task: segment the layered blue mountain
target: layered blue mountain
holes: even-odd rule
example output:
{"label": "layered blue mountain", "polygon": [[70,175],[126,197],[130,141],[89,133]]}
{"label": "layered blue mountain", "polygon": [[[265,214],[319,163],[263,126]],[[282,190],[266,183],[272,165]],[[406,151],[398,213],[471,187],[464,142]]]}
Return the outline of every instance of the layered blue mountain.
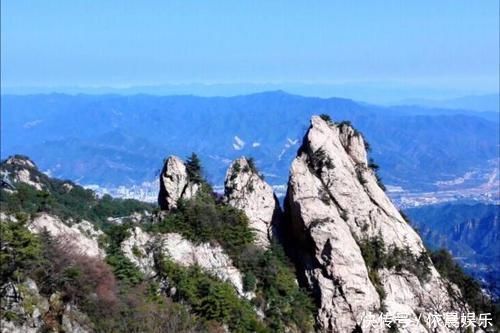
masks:
{"label": "layered blue mountain", "polygon": [[481,111],[493,111],[500,112],[500,94],[488,94],[486,95],[464,96],[459,98],[440,100],[416,99],[408,99],[401,102],[401,104],[412,105],[417,105],[435,108],[448,109],[459,109]]}
{"label": "layered blue mountain", "polygon": [[141,95],[4,95],[1,100],[2,141],[1,152],[3,158],[13,153],[29,155],[44,170],[56,177],[73,179],[83,184],[98,184],[102,186],[130,185],[154,179],[164,157],[174,154],[184,157],[195,151],[202,157],[208,179],[215,184],[221,184],[229,161],[241,155],[253,156],[269,182],[273,184],[286,184],[289,166],[300,144],[300,138],[309,125],[308,121],[313,114],[328,114],[336,121],[348,120],[363,133],[373,148],[372,156],[380,166],[385,184],[401,186],[406,189],[432,190],[436,188],[436,182],[453,180],[471,170],[479,170],[498,157],[498,113],[426,108],[413,106],[397,107],[383,107],[336,98],[327,99],[297,96],[279,91],[232,97],[161,96]]}
{"label": "layered blue mountain", "polygon": [[470,204],[461,203],[457,204],[447,204],[427,206],[405,210],[413,224],[418,230],[427,246],[433,249],[446,248],[459,260],[468,272],[484,281],[496,295],[500,297],[500,252],[500,206],[491,204]]}

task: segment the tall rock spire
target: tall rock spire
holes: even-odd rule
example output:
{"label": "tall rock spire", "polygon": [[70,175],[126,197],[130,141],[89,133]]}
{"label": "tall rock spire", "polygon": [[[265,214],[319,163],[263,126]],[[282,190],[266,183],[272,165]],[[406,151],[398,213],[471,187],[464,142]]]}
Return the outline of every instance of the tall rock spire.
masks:
{"label": "tall rock spire", "polygon": [[170,210],[177,207],[177,203],[179,199],[191,199],[197,192],[200,185],[192,180],[190,178],[187,171],[186,166],[180,158],[175,156],[170,156],[165,162],[160,177],[160,189],[158,197],[158,204],[162,210]]}
{"label": "tall rock spire", "polygon": [[269,247],[273,238],[276,237],[276,228],[281,218],[281,210],[277,199],[271,186],[263,180],[261,175],[257,171],[252,160],[242,157],[233,162],[228,169],[225,180],[225,199],[228,204],[243,211],[247,216],[249,220],[250,226],[255,232],[256,236],[256,244],[265,248]]}
{"label": "tall rock spire", "polygon": [[[294,252],[302,280],[313,292],[319,304],[317,322],[320,329],[327,332],[351,332],[356,329],[366,332],[375,331],[380,328],[371,328],[367,319],[383,312],[408,314],[412,319],[417,319],[419,313],[441,313],[447,310],[460,311],[460,307],[450,295],[444,282],[429,260],[419,236],[404,219],[382,189],[373,164],[368,162],[364,139],[361,134],[347,123],[334,124],[329,118],[314,116],[297,157],[292,163],[285,206],[288,222],[286,226],[288,236],[287,245],[289,252]],[[427,332],[427,328],[417,321],[411,332]]]}

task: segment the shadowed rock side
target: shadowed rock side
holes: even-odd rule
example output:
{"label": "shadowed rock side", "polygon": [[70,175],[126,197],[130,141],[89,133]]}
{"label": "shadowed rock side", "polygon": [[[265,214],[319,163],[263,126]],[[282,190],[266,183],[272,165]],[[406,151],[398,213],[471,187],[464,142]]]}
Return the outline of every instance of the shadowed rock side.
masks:
{"label": "shadowed rock side", "polygon": [[274,193],[272,187],[262,179],[261,175],[256,171],[254,164],[244,157],[241,157],[233,162],[228,169],[225,179],[225,199],[228,204],[243,211],[249,219],[250,226],[255,232],[257,245],[264,248],[269,247],[273,239],[278,237],[276,231],[280,221],[282,214],[277,198]]}
{"label": "shadowed rock side", "polygon": [[177,207],[177,203],[179,199],[190,199],[195,195],[199,188],[199,184],[192,182],[189,178],[185,164],[181,159],[175,156],[170,156],[165,162],[160,177],[160,189],[158,197],[158,204],[162,210],[170,210]]}
{"label": "shadowed rock side", "polygon": [[[361,327],[363,332],[380,331],[379,327],[371,328],[366,316],[377,316],[383,312],[409,314],[416,320],[419,313],[438,313],[463,310],[463,305],[458,304],[447,290],[447,282],[442,279],[426,255],[421,239],[403,218],[380,187],[376,175],[368,161],[363,136],[347,124],[339,124],[314,116],[301,148],[291,167],[285,207],[287,219],[287,248],[297,262],[301,279],[313,292],[318,303],[317,325],[320,330],[327,332],[350,332]],[[386,254],[395,253],[404,263],[397,266],[386,265],[381,261],[372,267],[361,248],[372,240],[377,240]],[[398,327],[399,331],[418,332],[429,332],[424,324],[406,328]],[[424,263],[422,275],[405,263],[406,257],[408,262]],[[435,330],[447,332],[443,326]]]}

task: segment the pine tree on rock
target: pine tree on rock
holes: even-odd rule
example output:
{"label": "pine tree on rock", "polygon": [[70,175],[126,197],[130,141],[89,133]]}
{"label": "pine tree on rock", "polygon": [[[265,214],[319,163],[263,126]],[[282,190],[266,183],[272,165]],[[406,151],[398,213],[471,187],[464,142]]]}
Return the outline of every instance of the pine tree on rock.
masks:
{"label": "pine tree on rock", "polygon": [[195,183],[200,184],[203,180],[201,162],[198,156],[194,153],[193,152],[189,158],[188,156],[186,163],[185,162],[187,172],[190,180]]}

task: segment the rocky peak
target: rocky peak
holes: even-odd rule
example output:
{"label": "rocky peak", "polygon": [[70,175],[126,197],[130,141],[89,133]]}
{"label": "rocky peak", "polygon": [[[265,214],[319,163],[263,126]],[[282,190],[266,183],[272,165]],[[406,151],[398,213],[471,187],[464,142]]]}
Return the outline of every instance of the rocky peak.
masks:
{"label": "rocky peak", "polygon": [[256,244],[264,248],[269,247],[272,240],[276,235],[275,231],[281,217],[281,210],[277,199],[271,186],[263,180],[253,164],[253,160],[242,157],[233,162],[230,166],[226,174],[225,183],[225,199],[228,204],[243,211],[249,219],[250,227],[256,232]]}
{"label": "rocky peak", "polygon": [[323,205],[335,209],[356,237],[376,236],[381,232],[388,241],[387,246],[392,244],[402,247],[408,246],[417,253],[424,249],[422,242],[417,234],[406,222],[379,185],[376,172],[368,165],[364,139],[361,134],[354,130],[350,125],[329,123],[318,117],[314,116],[311,121],[311,126],[307,133],[302,146],[299,151],[299,156],[292,162],[289,194],[296,187],[295,180],[300,180],[299,175],[311,177],[319,194],[319,198],[312,197],[311,199],[320,199]]}
{"label": "rocky peak", "polygon": [[15,189],[14,183],[24,183],[34,187],[39,191],[43,190],[45,187],[41,178],[45,178],[38,169],[35,163],[25,156],[21,155],[14,155],[3,161],[0,167],[1,181],[2,188],[11,189],[9,190]]}
{"label": "rocky peak", "polygon": [[[361,133],[356,130],[351,126],[350,122],[342,122],[338,124],[339,136],[340,141],[345,150],[349,155],[355,163],[367,165],[368,161],[367,156],[367,145]],[[315,117],[312,121],[318,121]]]}
{"label": "rocky peak", "polygon": [[[331,332],[349,332],[359,327],[365,332],[371,331],[363,319],[368,315],[378,316],[383,311],[404,313],[416,318],[418,313],[442,312],[448,309],[460,310],[449,294],[441,278],[425,255],[425,250],[419,236],[406,222],[382,189],[374,167],[368,161],[363,136],[346,123],[337,123],[314,116],[297,157],[292,163],[285,206],[288,219],[288,248],[302,249],[294,254],[300,269],[301,278],[317,297],[320,306],[317,317],[318,326],[323,330]],[[373,261],[367,255],[367,250],[397,255],[400,266],[396,269]],[[422,263],[422,273],[416,269],[417,262]],[[426,331],[422,325],[416,331]],[[435,299],[441,300],[437,306]]]}
{"label": "rocky peak", "polygon": [[198,183],[190,179],[185,163],[179,157],[171,156],[165,161],[160,177],[160,189],[158,198],[158,202],[162,210],[170,210],[177,207],[177,203],[179,199],[190,199],[196,194],[200,186]]}
{"label": "rocky peak", "polygon": [[28,157],[21,155],[16,155],[9,157],[5,162],[5,164],[18,167],[30,169],[37,169],[37,168],[34,162],[29,159]]}

